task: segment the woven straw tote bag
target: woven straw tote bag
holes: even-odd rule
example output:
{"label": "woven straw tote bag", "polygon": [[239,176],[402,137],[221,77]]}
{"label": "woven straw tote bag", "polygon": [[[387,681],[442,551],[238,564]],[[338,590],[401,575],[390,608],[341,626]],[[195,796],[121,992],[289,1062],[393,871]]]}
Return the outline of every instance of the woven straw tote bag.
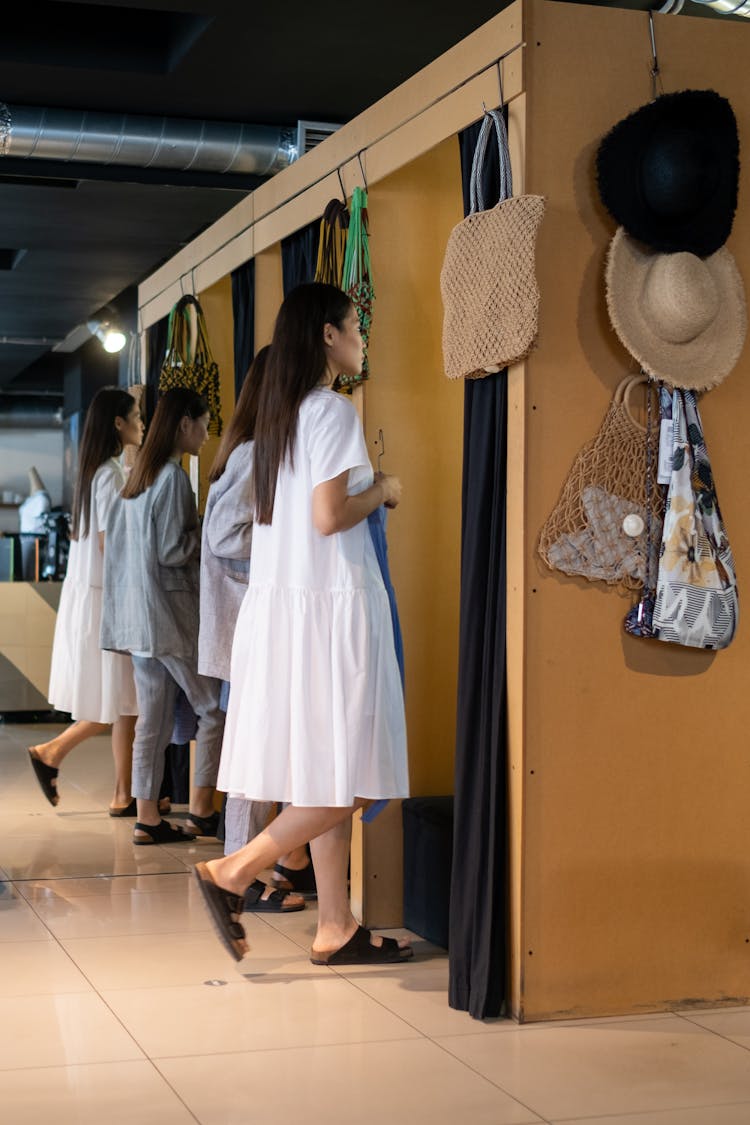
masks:
{"label": "woven straw tote bag", "polygon": [[[470,214],[451,231],[446,249],[440,281],[444,310],[442,342],[446,376],[450,378],[481,378],[523,358],[535,344],[538,327],[539,292],[535,274],[535,252],[537,232],[545,210],[544,196],[528,195],[512,198],[512,177],[505,119],[501,110],[485,112],[472,164],[470,184]],[[485,211],[482,190],[482,176],[487,149],[493,126],[498,145],[500,168],[500,203]]]}

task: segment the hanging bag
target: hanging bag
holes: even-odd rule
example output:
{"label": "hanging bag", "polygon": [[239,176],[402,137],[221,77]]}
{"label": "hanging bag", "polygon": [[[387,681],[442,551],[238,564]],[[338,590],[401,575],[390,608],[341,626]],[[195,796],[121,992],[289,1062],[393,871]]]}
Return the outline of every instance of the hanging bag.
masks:
{"label": "hanging bag", "polygon": [[619,384],[597,436],[581,449],[572,466],[557,504],[541,530],[538,551],[547,565],[564,573],[639,590],[646,579],[648,567],[648,528],[652,528],[651,572],[656,574],[656,555],[661,532],[663,510],[661,492],[656,488],[649,496],[646,484],[650,440],[655,444],[656,438],[634,418],[630,406],[630,397],[635,387],[648,382],[643,376],[629,376]]}
{"label": "hanging bag", "polygon": [[336,389],[350,391],[356,385],[369,378],[369,366],[368,347],[372,322],[372,307],[374,299],[374,291],[372,283],[368,228],[367,193],[361,188],[355,187],[353,191],[341,286],[351,299],[359,315],[361,333],[364,345],[364,355],[361,373],[357,376],[339,375],[335,385]]}
{"label": "hanging bag", "polygon": [[[530,194],[512,198],[512,176],[505,118],[501,110],[485,111],[473,159],[470,183],[470,214],[451,231],[445,253],[440,280],[444,311],[442,340],[445,371],[448,378],[481,378],[523,358],[535,344],[538,327],[539,292],[535,274],[535,251],[537,232],[544,213],[544,197]],[[485,211],[482,185],[485,159],[493,127],[498,146],[500,173],[500,203]]]}
{"label": "hanging bag", "polygon": [[341,287],[349,221],[349,214],[345,204],[341,200],[333,199],[327,205],[321,220],[316,271],[314,281],[331,284],[337,287]]}
{"label": "hanging bag", "polygon": [[170,312],[167,333],[167,348],[159,379],[159,393],[174,387],[187,387],[199,394],[206,400],[210,413],[209,434],[220,437],[222,430],[219,372],[218,366],[211,353],[203,312],[199,302],[193,295],[186,295],[179,300]]}
{"label": "hanging bag", "polygon": [[736,631],[739,611],[737,585],[733,556],[721,516],[697,403],[694,392],[675,388],[672,397],[674,444],[656,587],[656,600],[653,615],[653,636],[663,641],[705,649],[722,649],[730,644]]}

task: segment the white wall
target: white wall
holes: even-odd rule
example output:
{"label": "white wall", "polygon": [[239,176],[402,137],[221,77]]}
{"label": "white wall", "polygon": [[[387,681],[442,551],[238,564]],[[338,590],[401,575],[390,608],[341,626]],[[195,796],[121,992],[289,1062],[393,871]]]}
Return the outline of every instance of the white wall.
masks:
{"label": "white wall", "polygon": [[[50,495],[53,507],[62,503],[63,459],[63,433],[61,429],[38,430],[15,428],[0,428],[0,491],[9,490],[19,494],[25,499],[30,491],[28,473],[30,467],[35,466]],[[0,508],[0,531],[19,531],[18,517],[16,509]]]}

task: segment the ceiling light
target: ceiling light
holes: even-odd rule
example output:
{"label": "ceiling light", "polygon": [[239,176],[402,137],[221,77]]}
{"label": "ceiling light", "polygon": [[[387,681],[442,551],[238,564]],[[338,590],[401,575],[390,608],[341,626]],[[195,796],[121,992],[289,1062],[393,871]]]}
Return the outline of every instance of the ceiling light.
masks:
{"label": "ceiling light", "polygon": [[107,353],[117,353],[121,351],[127,342],[127,337],[114,317],[109,315],[107,310],[102,310],[95,318],[87,322],[87,327],[90,333],[98,338]]}

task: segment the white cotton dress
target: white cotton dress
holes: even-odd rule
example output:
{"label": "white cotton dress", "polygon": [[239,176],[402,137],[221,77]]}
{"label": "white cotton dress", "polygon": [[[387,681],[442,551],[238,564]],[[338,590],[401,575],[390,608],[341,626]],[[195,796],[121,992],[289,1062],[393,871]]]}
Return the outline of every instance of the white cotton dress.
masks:
{"label": "white cotton dress", "polygon": [[99,645],[102,607],[103,557],[99,544],[99,532],[105,529],[108,513],[114,499],[125,483],[125,476],[118,461],[113,457],[98,468],[92,480],[89,531],[86,537],[71,541],[67,570],[61,593],[53,644],[48,700],[56,709],[70,713],[74,719],[110,724],[123,715],[138,714],[131,660],[129,656],[102,650]]}
{"label": "white cotton dress", "polygon": [[356,798],[397,798],[409,795],[403,693],[395,651],[389,604],[366,519],[347,531],[323,537],[312,523],[312,493],[315,486],[348,470],[348,490],[353,495],[372,483],[373,475],[359,418],[350,400],[329,390],[315,388],[302,403],[297,426],[293,468],[287,461],[278,474],[272,525],[254,525],[249,584],[238,615],[232,648],[231,685],[218,785],[224,792],[254,800],[284,801],[299,806],[347,806]]}

